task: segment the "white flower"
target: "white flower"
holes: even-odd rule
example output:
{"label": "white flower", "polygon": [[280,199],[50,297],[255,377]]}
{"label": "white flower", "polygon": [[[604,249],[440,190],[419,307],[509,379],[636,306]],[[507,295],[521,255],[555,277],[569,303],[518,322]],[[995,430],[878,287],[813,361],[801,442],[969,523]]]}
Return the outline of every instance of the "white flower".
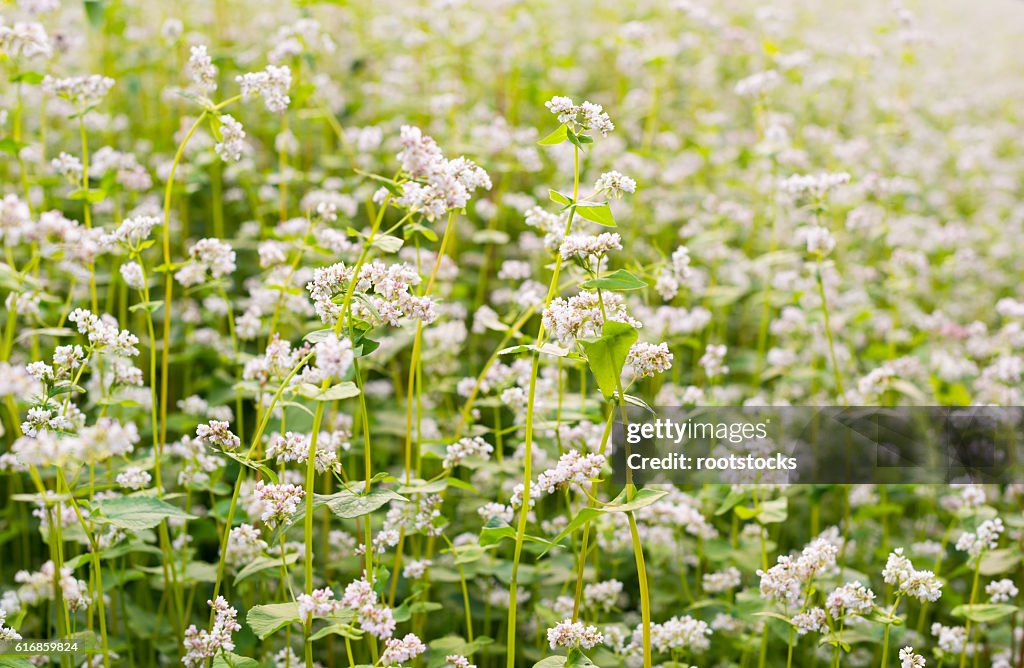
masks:
{"label": "white flower", "polygon": [[808,196],[820,198],[850,181],[850,176],[847,172],[831,173],[822,172],[815,174],[795,174],[780,180],[778,186],[781,191],[795,197]]}
{"label": "white flower", "polygon": [[287,66],[280,66],[268,65],[263,71],[248,73],[236,77],[244,96],[256,95],[262,97],[266,108],[273,112],[283,112],[291,102],[288,93],[292,80],[291,69]]}
{"label": "white flower", "polygon": [[258,502],[258,506],[261,513],[261,520],[271,527],[289,521],[297,511],[301,500],[305,495],[305,490],[301,487],[289,483],[281,484],[267,484],[261,479],[253,490],[254,495]]}
{"label": "white flower", "polygon": [[778,85],[780,78],[778,74],[775,70],[766,70],[766,71],[754,73],[742,79],[736,83],[734,90],[737,95],[746,96],[754,96],[759,95],[772,88]]}
{"label": "white flower", "polygon": [[323,378],[340,379],[346,375],[354,360],[354,355],[350,339],[346,338],[340,339],[331,331],[327,336],[316,343],[314,347],[316,362],[316,367],[320,372]]}
{"label": "white flower", "polygon": [[83,170],[83,166],[79,158],[65,152],[61,152],[58,157],[51,159],[51,165],[56,173],[73,183],[79,182],[82,178]]}
{"label": "white flower", "polygon": [[708,344],[704,353],[697,363],[704,369],[705,375],[710,379],[729,373],[729,367],[723,364],[727,350],[727,346],[723,345]]}
{"label": "white flower", "polygon": [[635,193],[637,185],[635,180],[616,171],[602,173],[595,183],[594,188],[595,192],[603,192],[610,196],[620,200],[624,194],[631,194]]}
{"label": "white flower", "polygon": [[1003,521],[999,518],[986,520],[979,525],[975,533],[965,532],[961,535],[956,544],[956,549],[967,552],[969,556],[974,558],[978,557],[987,550],[997,548],[998,540],[1004,529]]}
{"label": "white flower", "polygon": [[42,87],[45,92],[68,100],[82,109],[97,104],[104,98],[115,83],[113,79],[99,75],[90,75],[66,78],[55,78],[47,75],[42,82]]}
{"label": "white flower", "polygon": [[622,250],[621,238],[618,233],[604,233],[594,236],[581,233],[567,235],[562,241],[559,247],[559,254],[565,259],[581,258],[585,260],[591,256],[601,257],[613,250]]}
{"label": "white flower", "polygon": [[632,345],[628,353],[626,361],[632,368],[638,378],[653,376],[666,371],[672,367],[673,355],[669,350],[667,343],[654,344],[639,342]]}
{"label": "white flower", "polygon": [[387,641],[385,649],[381,656],[380,660],[382,665],[387,666],[401,664],[411,660],[426,651],[426,647],[416,635],[410,633],[401,639],[392,638]]}
{"label": "white flower", "polygon": [[447,446],[446,451],[446,455],[442,463],[443,467],[447,469],[451,469],[461,464],[465,459],[474,458],[486,460],[493,451],[493,447],[482,438],[478,437],[467,437]]}
{"label": "white flower", "polygon": [[704,590],[711,593],[715,593],[724,592],[739,587],[741,583],[741,572],[735,567],[731,566],[722,571],[704,574],[702,580]]}
{"label": "white flower", "polygon": [[941,595],[942,583],[931,570],[916,570],[909,559],[903,555],[903,548],[896,548],[889,556],[882,574],[886,584],[896,585],[899,592],[903,594],[922,601],[936,601]]}
{"label": "white flower", "polygon": [[810,632],[817,632],[821,631],[827,627],[825,610],[819,607],[815,607],[796,615],[792,619],[792,623],[796,628],[799,635],[804,635]]}
{"label": "white flower", "polygon": [[119,270],[121,275],[128,287],[137,290],[142,290],[145,286],[145,282],[144,273],[142,267],[138,262],[131,261],[121,265]]}
{"label": "white flower", "polygon": [[806,240],[807,252],[814,255],[824,257],[830,254],[835,246],[835,240],[828,229],[822,226],[815,225],[803,229],[803,233]]}
{"label": "white flower", "polygon": [[175,273],[175,278],[183,285],[187,287],[200,284],[211,278],[216,279],[229,275],[236,270],[236,252],[226,243],[216,238],[206,238],[198,241],[189,248],[189,254],[191,261]]}
{"label": "white flower", "polygon": [[[687,615],[669,618],[664,624],[651,624],[651,643],[659,651],[669,653],[676,651],[687,652],[701,652],[709,648],[710,644],[709,638],[712,634],[712,630],[707,623],[701,620],[697,620]],[[635,642],[642,632],[642,627],[638,626],[633,634]]]}
{"label": "white flower", "polygon": [[119,485],[128,489],[136,490],[145,488],[151,482],[151,475],[140,467],[135,466],[131,466],[116,476],[116,481]]}
{"label": "white flower", "polygon": [[588,584],[584,588],[583,597],[587,605],[607,612],[616,606],[619,597],[622,593],[624,586],[622,582],[614,579],[606,581]]}
{"label": "white flower", "polygon": [[991,582],[986,586],[985,591],[990,597],[991,603],[1001,603],[1006,602],[1014,598],[1018,595],[1018,590],[1012,580],[1004,578],[1000,580]]}
{"label": "white flower", "polygon": [[215,600],[207,602],[214,611],[214,621],[211,630],[197,630],[196,626],[192,625],[185,631],[184,646],[187,651],[181,662],[188,668],[198,668],[203,665],[211,658],[222,652],[231,652],[235,646],[232,637],[233,632],[240,630],[241,626],[237,623],[237,611],[231,607],[222,595]]}
{"label": "white flower", "polygon": [[547,630],[547,638],[551,649],[581,647],[585,649],[592,648],[603,641],[603,636],[595,626],[587,626],[580,622],[573,622],[569,619],[565,619],[554,627]]}
{"label": "white flower", "polygon": [[230,431],[228,423],[224,421],[212,420],[206,424],[200,424],[196,429],[196,438],[201,442],[215,445],[224,450],[233,450],[239,447],[240,443],[240,438]]}
{"label": "white flower", "polygon": [[186,69],[196,88],[204,93],[209,93],[215,91],[217,87],[217,78],[218,70],[213,64],[205,45],[193,45],[190,49],[190,57],[186,65]]}
{"label": "white flower", "polygon": [[12,58],[32,59],[37,57],[48,58],[52,55],[52,45],[43,25],[37,22],[16,22],[10,26],[4,25],[0,19],[0,52]]}
{"label": "white flower", "polygon": [[246,134],[241,123],[230,115],[224,114],[219,117],[220,124],[221,141],[215,145],[215,152],[225,161],[240,161],[245,148],[245,141]]}
{"label": "white flower", "polygon": [[900,650],[899,654],[899,658],[901,662],[901,668],[924,668],[926,665],[926,661],[924,657],[914,653],[914,648],[909,646]]}
{"label": "white flower", "polygon": [[137,249],[141,243],[147,240],[153,228],[161,223],[160,219],[154,216],[136,216],[125,218],[114,232],[102,235],[100,242],[108,248],[116,245],[120,245],[128,249]]}
{"label": "white flower", "polygon": [[21,640],[22,636],[18,632],[11,628],[3,626],[5,621],[6,621],[7,611],[0,606],[0,641],[10,641]]}
{"label": "white flower", "polygon": [[826,602],[830,616],[837,618],[847,613],[860,614],[870,612],[873,607],[875,595],[870,589],[865,588],[861,582],[850,582],[834,590],[828,596]]}
{"label": "white flower", "polygon": [[251,562],[262,555],[269,545],[261,537],[259,530],[255,529],[251,524],[243,523],[237,527],[233,528],[229,534],[225,559],[226,563],[233,565],[243,565]]}
{"label": "white flower", "polygon": [[299,617],[305,623],[309,623],[313,617],[326,617],[337,611],[340,607],[341,603],[333,598],[333,591],[329,588],[315,589],[311,594],[301,594],[297,596]]}
{"label": "white flower", "polygon": [[587,101],[576,106],[570,98],[563,96],[556,96],[544,104],[548,109],[557,116],[560,123],[570,126],[570,129],[577,133],[584,131],[600,132],[605,138],[615,127],[601,105]]}
{"label": "white flower", "polygon": [[947,627],[939,623],[933,623],[931,627],[931,634],[938,638],[938,644],[940,649],[951,654],[958,654],[963,650],[967,640],[967,636],[965,627]]}

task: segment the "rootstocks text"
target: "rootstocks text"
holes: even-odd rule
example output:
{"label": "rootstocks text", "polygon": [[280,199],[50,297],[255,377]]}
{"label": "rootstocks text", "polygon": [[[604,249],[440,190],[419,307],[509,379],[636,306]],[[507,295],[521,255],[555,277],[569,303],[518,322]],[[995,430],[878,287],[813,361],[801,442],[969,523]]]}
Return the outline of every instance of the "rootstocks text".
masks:
{"label": "rootstocks text", "polygon": [[[665,418],[659,418],[651,421],[626,424],[626,444],[637,445],[645,441],[656,440],[664,444],[672,443],[679,445],[685,442],[697,441],[739,444],[752,439],[766,439],[768,434],[767,423],[733,422],[726,423],[706,422],[690,419],[680,422]],[[761,456],[753,454],[716,453],[712,456],[689,456],[683,452],[670,452],[660,456],[651,456],[647,453],[631,452],[626,454],[626,465],[632,471],[794,471],[797,465],[796,459],[777,452],[770,456]]]}

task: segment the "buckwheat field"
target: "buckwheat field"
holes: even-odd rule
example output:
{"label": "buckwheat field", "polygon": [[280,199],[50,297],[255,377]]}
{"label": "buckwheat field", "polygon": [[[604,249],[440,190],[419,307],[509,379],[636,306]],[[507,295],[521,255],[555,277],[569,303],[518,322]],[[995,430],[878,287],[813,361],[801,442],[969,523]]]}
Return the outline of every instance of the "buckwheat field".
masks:
{"label": "buckwheat field", "polygon": [[[1017,1],[595,0],[336,0],[8,0],[0,4],[0,293],[0,666],[250,668],[431,667],[1024,667],[1024,478],[999,484],[797,484],[757,477],[711,484],[640,485],[613,481],[614,424],[630,411],[692,406],[1020,406],[1024,373],[1024,123],[1024,5]],[[756,453],[775,446],[756,438],[739,448]]]}

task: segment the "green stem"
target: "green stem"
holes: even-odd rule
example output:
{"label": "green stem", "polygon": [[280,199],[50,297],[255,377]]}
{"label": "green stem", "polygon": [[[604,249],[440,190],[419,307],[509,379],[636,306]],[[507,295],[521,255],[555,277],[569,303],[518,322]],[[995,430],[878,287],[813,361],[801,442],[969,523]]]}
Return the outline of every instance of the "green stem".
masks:
{"label": "green stem", "polygon": [[[506,664],[507,668],[514,668],[516,657],[515,653],[518,573],[529,510],[530,490],[532,471],[532,454],[536,388],[539,369],[539,353],[534,351],[529,385],[525,423],[523,485],[522,502],[517,525],[509,592],[509,606],[507,622],[507,651]],[[563,259],[560,254],[556,258],[552,277],[545,302],[545,308],[549,307],[553,300],[558,287],[558,280]],[[574,175],[573,200],[578,199],[579,185],[579,147],[574,145]],[[565,233],[566,237],[570,232],[576,209],[572,209],[568,217]],[[537,347],[543,342],[546,330],[541,322],[536,341]]]}

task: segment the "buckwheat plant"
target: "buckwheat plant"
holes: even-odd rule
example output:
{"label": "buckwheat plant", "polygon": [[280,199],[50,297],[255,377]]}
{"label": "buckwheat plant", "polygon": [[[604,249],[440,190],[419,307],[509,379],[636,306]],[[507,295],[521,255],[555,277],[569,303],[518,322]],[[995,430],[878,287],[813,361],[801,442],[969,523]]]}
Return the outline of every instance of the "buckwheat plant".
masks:
{"label": "buckwheat plant", "polygon": [[[421,2],[10,0],[0,12],[0,554],[0,655],[0,666],[258,668],[456,668],[872,666],[1024,666],[1023,482],[1024,313],[1019,252],[1024,236],[1020,4],[958,0],[803,3],[746,0]],[[683,409],[698,419],[728,407],[756,415],[839,404],[851,411],[941,406],[945,429],[981,429],[1013,446],[989,468],[958,467],[991,450],[987,438],[966,438],[948,453],[919,442],[922,466],[889,466],[877,484],[795,484],[787,472],[729,471],[711,483],[667,485],[618,470],[618,430]],[[813,453],[818,421],[798,438],[752,438],[712,444],[714,457]],[[78,642],[77,652],[38,654],[38,641]],[[856,471],[839,459],[822,463],[829,476]],[[918,477],[950,468],[943,485]]]}

